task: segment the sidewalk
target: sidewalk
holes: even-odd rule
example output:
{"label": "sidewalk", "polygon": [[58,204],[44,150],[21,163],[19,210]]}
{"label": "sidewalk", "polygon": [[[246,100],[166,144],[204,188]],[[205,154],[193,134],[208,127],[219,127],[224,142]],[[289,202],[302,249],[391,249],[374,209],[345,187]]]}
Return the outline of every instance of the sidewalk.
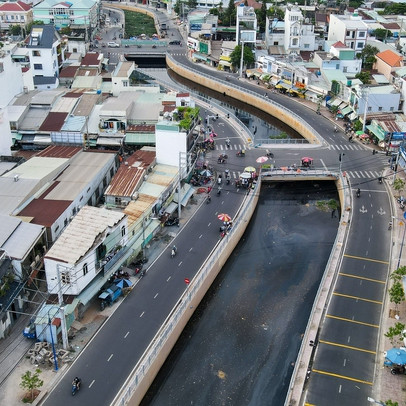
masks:
{"label": "sidewalk", "polygon": [[[35,342],[22,336],[22,331],[26,324],[26,319],[20,318],[12,332],[6,339],[0,341],[0,363],[1,367],[0,376],[1,381],[0,388],[0,405],[9,406],[21,405],[25,391],[20,388],[21,376],[27,371],[35,372],[36,368],[41,368],[40,378],[44,381],[39,397],[32,404],[39,404],[45,395],[68,369],[70,363],[61,363],[56,373],[54,364],[47,364],[33,365],[26,355],[28,350],[34,346]],[[82,320],[74,322],[70,332],[69,345],[72,349],[71,362],[77,357],[108,318],[117,308],[121,304],[122,298],[112,306],[100,311],[98,299],[94,298],[90,306],[85,312]],[[145,277],[148,277],[148,268],[170,243],[183,226],[193,215],[204,201],[206,195],[195,193],[194,198],[190,200],[187,206],[182,209],[180,227],[163,227],[146,248],[146,254],[148,262],[145,266],[147,273]],[[134,284],[132,288],[136,288],[139,278],[133,275],[129,278]],[[60,343],[57,348],[62,348]],[[136,291],[128,293],[136,294]]]}

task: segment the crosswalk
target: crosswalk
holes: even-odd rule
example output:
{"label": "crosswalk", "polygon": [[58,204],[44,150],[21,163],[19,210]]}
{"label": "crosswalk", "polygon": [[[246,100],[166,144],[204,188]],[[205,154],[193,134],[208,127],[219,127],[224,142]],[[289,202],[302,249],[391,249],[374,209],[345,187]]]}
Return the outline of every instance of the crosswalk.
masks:
{"label": "crosswalk", "polygon": [[248,148],[243,144],[231,144],[229,149],[225,144],[215,144],[215,150],[222,151],[228,151],[232,150],[236,151],[247,150]]}
{"label": "crosswalk", "polygon": [[366,179],[364,178],[371,179],[376,179],[383,175],[381,174],[383,173],[376,171],[346,171],[346,173],[349,178],[356,179]]}
{"label": "crosswalk", "polygon": [[345,151],[354,150],[354,151],[358,150],[369,150],[369,148],[368,148],[363,145],[352,143],[350,144],[330,144],[328,147],[329,150],[341,151]]}

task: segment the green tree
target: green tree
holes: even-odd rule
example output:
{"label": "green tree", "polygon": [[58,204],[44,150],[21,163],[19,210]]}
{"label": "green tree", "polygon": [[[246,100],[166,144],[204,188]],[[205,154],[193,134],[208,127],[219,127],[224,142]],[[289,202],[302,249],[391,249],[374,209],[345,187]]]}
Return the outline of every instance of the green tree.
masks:
{"label": "green tree", "polygon": [[355,75],[355,79],[356,78],[362,81],[363,84],[369,84],[371,81],[371,75],[369,71],[364,71]]}
{"label": "green tree", "polygon": [[395,281],[401,281],[404,276],[406,276],[406,266],[402,266],[404,267],[401,267],[392,272],[390,278]]}
{"label": "green tree", "polygon": [[[240,67],[241,57],[241,45],[237,45],[234,49],[230,56],[231,62],[232,65],[235,69]],[[243,55],[243,63],[248,67],[252,65],[255,61],[255,59],[251,49],[247,46],[244,46]]]}
{"label": "green tree", "polygon": [[20,387],[24,389],[32,391],[31,392],[31,403],[34,399],[34,390],[39,388],[42,387],[44,382],[39,377],[39,373],[40,375],[41,371],[38,367],[33,374],[31,371],[27,371],[26,373],[22,375],[22,380],[20,384]]}
{"label": "green tree", "polygon": [[227,8],[225,11],[223,19],[223,24],[226,25],[230,26],[235,25],[236,17],[236,8],[233,1],[229,1],[229,3]]}
{"label": "green tree", "polygon": [[385,405],[388,406],[399,406],[398,403],[399,402],[395,402],[391,400],[387,400],[386,402],[385,400]]}
{"label": "green tree", "polygon": [[405,183],[401,178],[396,178],[394,182],[393,181],[393,186],[396,192],[400,192],[404,189]]}
{"label": "green tree", "polygon": [[272,18],[273,17],[278,19],[279,20],[284,20],[284,12],[281,8],[271,6],[267,11],[267,15]]}
{"label": "green tree", "polygon": [[26,27],[27,33],[31,33],[32,27],[35,25],[44,25],[44,22],[40,20],[35,20],[28,24],[27,25]]}
{"label": "green tree", "polygon": [[362,59],[362,67],[365,69],[371,69],[375,61],[375,56],[379,51],[379,49],[375,47],[370,45],[366,45],[361,52],[356,55],[357,59]]}
{"label": "green tree", "polygon": [[388,332],[383,335],[389,339],[392,345],[394,345],[397,343],[402,343],[405,336],[403,332],[405,329],[405,324],[398,322],[393,327],[389,327],[389,328]]}
{"label": "green tree", "polygon": [[188,0],[187,4],[190,11],[191,10],[192,10],[196,8],[197,6],[197,0]]}
{"label": "green tree", "polygon": [[11,35],[16,36],[20,35],[22,31],[22,29],[20,25],[13,25],[9,27],[9,28]]}
{"label": "green tree", "polygon": [[397,281],[395,281],[392,286],[389,290],[390,302],[395,304],[395,308],[397,311],[397,308],[400,303],[405,300],[405,295],[403,287],[401,282]]}
{"label": "green tree", "polygon": [[384,8],[384,14],[389,15],[405,15],[406,13],[406,4],[404,3],[393,3]]}
{"label": "green tree", "polygon": [[391,31],[390,30],[378,28],[379,29],[377,29],[373,31],[373,35],[379,40],[382,41],[392,37],[393,35]]}
{"label": "green tree", "polygon": [[256,11],[257,19],[258,23],[259,33],[265,33],[266,25],[267,11],[266,2],[267,1],[263,0],[261,5],[261,9]]}

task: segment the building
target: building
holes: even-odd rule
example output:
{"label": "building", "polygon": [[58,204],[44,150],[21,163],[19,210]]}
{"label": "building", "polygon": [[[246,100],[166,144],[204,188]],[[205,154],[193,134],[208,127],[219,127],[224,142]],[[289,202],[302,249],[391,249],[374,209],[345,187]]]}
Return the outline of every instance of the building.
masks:
{"label": "building", "polygon": [[388,80],[392,80],[393,72],[403,66],[403,56],[394,51],[390,50],[386,50],[375,55],[375,62],[372,69],[375,69],[380,73],[384,75]]}
{"label": "building", "polygon": [[[75,217],[44,257],[44,264],[49,294],[57,294],[60,287],[65,295],[79,295],[86,287],[101,271],[103,275],[107,257],[110,253],[112,259],[122,247],[126,245],[128,239],[127,226],[127,217],[123,213],[103,208],[84,206]],[[59,277],[61,285],[59,288],[57,281]]]}
{"label": "building", "polygon": [[19,25],[20,27],[25,29],[25,27],[33,21],[33,15],[31,5],[21,1],[12,2],[8,1],[9,2],[0,3],[0,20],[1,30],[5,31],[9,29],[13,26]]}
{"label": "building", "polygon": [[284,42],[284,46],[286,53],[296,52],[298,54],[302,51],[315,51],[315,39],[314,26],[306,21],[300,9],[297,5],[289,5],[285,11],[285,23]]}
{"label": "building", "polygon": [[64,59],[63,51],[61,45],[61,38],[55,29],[53,25],[40,25],[34,26],[28,39],[27,48],[29,51],[30,65],[33,72],[34,82],[35,88],[41,90],[53,89],[58,87],[59,83],[58,77],[59,75],[59,70],[62,66]]}
{"label": "building", "polygon": [[362,20],[358,13],[354,12],[351,16],[331,14],[330,17],[330,22],[328,34],[328,41],[332,41],[336,42],[339,41],[346,45],[347,47],[359,52],[365,47],[367,39],[367,33],[368,27]]}
{"label": "building", "polygon": [[237,7],[236,36],[236,43],[239,45],[242,41],[246,44],[251,43],[256,44],[257,24],[257,18],[253,7],[245,7],[243,2]]}

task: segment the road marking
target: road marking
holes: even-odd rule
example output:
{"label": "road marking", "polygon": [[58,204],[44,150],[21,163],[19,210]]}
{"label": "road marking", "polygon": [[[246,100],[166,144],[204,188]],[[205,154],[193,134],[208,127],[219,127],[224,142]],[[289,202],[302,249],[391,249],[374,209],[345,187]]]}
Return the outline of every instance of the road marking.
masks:
{"label": "road marking", "polygon": [[169,276],[166,281],[167,281],[168,283],[171,278],[171,276]]}
{"label": "road marking", "polygon": [[92,386],[95,382],[95,380],[94,380],[90,383],[89,388],[91,388]]}
{"label": "road marking", "polygon": [[[343,348],[349,349],[362,352],[369,353],[375,355],[376,355],[376,351],[375,351],[364,349],[357,347],[350,346],[343,344],[335,343],[327,341],[321,340],[319,340],[319,343],[323,343],[324,344],[338,347]],[[350,338],[347,340],[350,341]]]}
{"label": "road marking", "polygon": [[387,261],[385,261],[374,259],[364,257],[356,256],[345,254],[344,253],[344,257],[355,259],[363,260],[373,262],[380,263],[388,265],[390,263]]}
{"label": "road marking", "polygon": [[208,227],[212,224],[210,223],[212,222],[208,223]]}
{"label": "road marking", "polygon": [[182,262],[182,260],[178,265],[178,267],[181,266]]}
{"label": "road marking", "polygon": [[321,158],[320,161],[322,164],[326,172],[327,170],[328,172],[328,169],[325,164],[323,160]]}
{"label": "road marking", "polygon": [[154,299],[160,294],[158,293],[156,293],[154,297]]}
{"label": "road marking", "polygon": [[335,292],[333,292],[333,295],[338,296],[354,299],[377,304],[382,305],[382,301],[379,301],[368,299],[355,296],[343,294]]}
{"label": "road marking", "polygon": [[111,354],[109,358],[108,357],[107,362],[109,362],[113,356],[113,354]]}
{"label": "road marking", "polygon": [[199,238],[200,240],[202,237],[202,235],[200,235]]}
{"label": "road marking", "polygon": [[128,336],[130,332],[127,332],[124,337],[124,338],[128,338],[126,337]]}
{"label": "road marking", "polygon": [[140,316],[139,315],[140,318],[143,317],[143,316],[145,312],[142,312]]}
{"label": "road marking", "polygon": [[359,379],[346,376],[333,373],[319,370],[313,369],[312,372],[318,373],[324,375],[330,376],[342,379],[349,380],[355,382],[361,383],[369,385],[373,385],[373,383],[371,382]]}
{"label": "road marking", "polygon": [[355,275],[343,273],[340,272],[339,275],[345,276],[348,277],[356,278],[368,281],[373,282],[384,284],[387,282],[379,280],[378,280]]}
{"label": "road marking", "polygon": [[190,253],[193,249],[192,246],[189,250]]}
{"label": "road marking", "polygon": [[372,324],[363,322],[341,317],[330,315],[326,315],[327,318],[329,318],[343,321],[353,323],[362,325],[377,328],[379,328],[379,325]]}

